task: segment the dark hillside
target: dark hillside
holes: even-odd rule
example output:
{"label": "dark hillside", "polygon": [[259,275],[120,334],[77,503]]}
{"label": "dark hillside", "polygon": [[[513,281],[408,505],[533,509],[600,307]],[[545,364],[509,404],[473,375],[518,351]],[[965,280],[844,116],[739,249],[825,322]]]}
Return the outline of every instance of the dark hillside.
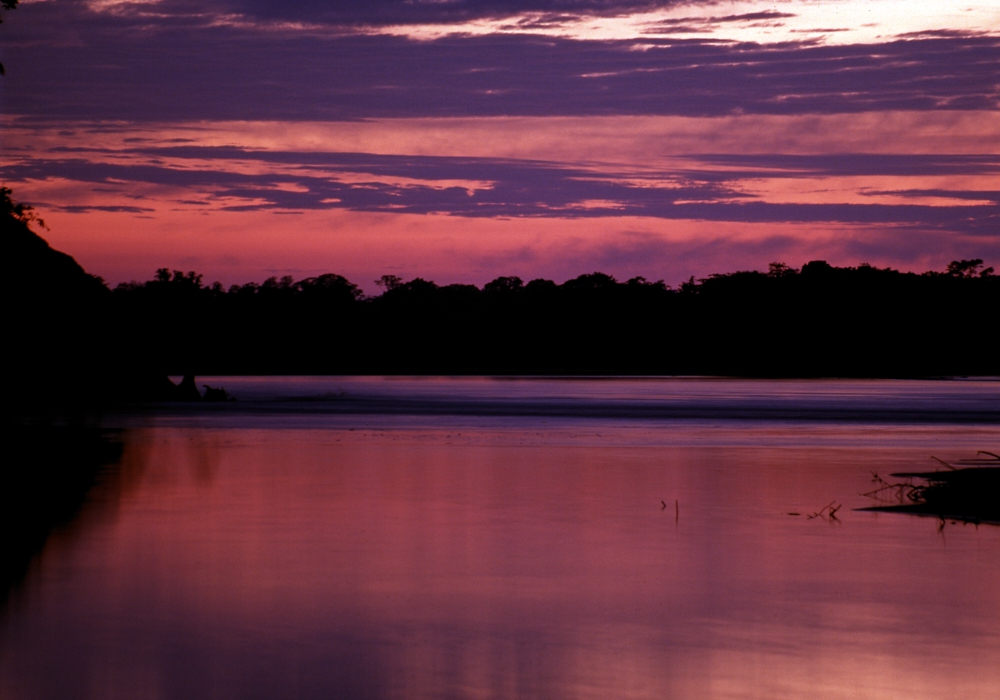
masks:
{"label": "dark hillside", "polygon": [[8,188],[0,189],[0,233],[5,251],[3,266],[4,325],[7,334],[6,351],[9,369],[7,380],[9,395],[18,402],[43,403],[56,394],[61,397],[80,396],[93,390],[100,383],[98,377],[106,368],[107,311],[110,307],[111,294],[101,280],[86,273],[72,257],[53,249],[29,228],[30,223],[41,224],[26,206],[12,202]]}
{"label": "dark hillside", "polygon": [[128,398],[144,398],[164,378],[147,359],[146,350],[137,344],[129,320],[119,314],[113,295],[100,278],[89,274],[70,256],[53,249],[30,228],[32,224],[45,226],[27,206],[13,202],[8,188],[0,188],[0,238],[5,252],[2,265],[3,324],[6,336],[5,349],[8,371],[5,380],[5,412],[16,414],[43,412],[73,406],[92,406]]}

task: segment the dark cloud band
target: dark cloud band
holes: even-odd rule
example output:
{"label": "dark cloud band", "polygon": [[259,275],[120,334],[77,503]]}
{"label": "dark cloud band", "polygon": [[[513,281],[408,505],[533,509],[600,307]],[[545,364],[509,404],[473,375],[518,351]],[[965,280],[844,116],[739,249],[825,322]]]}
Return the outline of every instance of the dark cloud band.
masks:
{"label": "dark cloud band", "polygon": [[393,36],[342,35],[302,30],[263,31],[259,27],[174,25],[169,19],[144,20],[66,10],[65,2],[47,2],[18,9],[18,22],[5,23],[3,107],[6,114],[30,115],[33,119],[161,121],[196,120],[346,120],[385,117],[459,116],[821,114],[893,110],[997,110],[1000,106],[1000,38],[954,33],[865,45],[834,46],[803,42],[767,46],[702,40],[587,41],[523,35],[453,36],[428,42]]}
{"label": "dark cloud band", "polygon": [[[209,204],[232,211],[349,209],[355,211],[421,214],[440,213],[469,217],[543,217],[582,218],[631,216],[718,221],[877,224],[996,237],[1000,220],[997,192],[903,191],[891,193],[903,197],[935,196],[991,202],[951,206],[912,204],[807,203],[797,204],[767,202],[741,192],[740,181],[761,177],[761,168],[768,168],[768,177],[815,175],[919,175],[929,170],[937,173],[992,174],[1000,171],[1000,156],[874,156],[868,155],[731,157],[736,169],[710,170],[692,159],[692,169],[664,174],[673,178],[673,186],[653,186],[636,180],[634,173],[600,172],[549,162],[479,158],[391,156],[360,153],[299,153],[182,146],[111,151],[85,150],[89,158],[58,157],[66,148],[48,158],[28,159],[0,169],[0,175],[11,182],[57,178],[129,191],[137,184],[174,187],[199,194],[174,200],[176,206],[202,206]],[[257,162],[265,172],[251,175],[226,166],[235,162]],[[145,157],[143,164],[121,164],[122,155]],[[708,156],[705,161],[719,164],[724,157]],[[199,168],[185,165],[184,160],[199,161]]]}
{"label": "dark cloud band", "polygon": [[[300,22],[347,26],[374,26],[420,24],[445,24],[487,19],[503,19],[527,14],[558,16],[612,16],[653,10],[691,3],[680,0],[368,0],[223,0],[176,1],[159,6],[158,11],[179,16],[239,16],[246,19],[273,22]],[[139,5],[117,9],[118,12],[141,16],[151,11]]]}

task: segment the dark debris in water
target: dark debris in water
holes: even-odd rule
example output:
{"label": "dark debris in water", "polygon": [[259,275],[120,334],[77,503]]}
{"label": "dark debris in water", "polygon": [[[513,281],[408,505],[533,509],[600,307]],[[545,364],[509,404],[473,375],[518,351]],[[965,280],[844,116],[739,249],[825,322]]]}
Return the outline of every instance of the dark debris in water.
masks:
{"label": "dark debris in water", "polygon": [[836,515],[837,511],[839,511],[842,505],[836,501],[831,501],[831,502],[819,510],[805,516],[810,520],[818,518],[832,522],[840,522]]}
{"label": "dark debris in water", "polygon": [[866,511],[907,513],[957,522],[1000,525],[1000,455],[980,450],[974,459],[958,461],[953,465],[936,458],[946,469],[929,472],[907,472],[891,473],[890,477],[904,481],[888,481],[874,472],[872,482],[877,487],[863,495],[875,500],[877,504],[860,510]]}

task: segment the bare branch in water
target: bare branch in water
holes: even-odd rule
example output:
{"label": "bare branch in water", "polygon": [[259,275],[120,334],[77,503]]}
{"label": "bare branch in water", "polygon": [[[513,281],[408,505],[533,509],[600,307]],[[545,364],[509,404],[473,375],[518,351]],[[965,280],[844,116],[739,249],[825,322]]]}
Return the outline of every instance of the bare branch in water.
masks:
{"label": "bare branch in water", "polygon": [[[876,488],[862,495],[876,500],[877,505],[859,510],[908,513],[941,518],[942,524],[947,520],[976,524],[1000,524],[1000,457],[993,453],[980,451],[976,455],[987,455],[993,459],[976,458],[957,462],[964,468],[957,468],[935,456],[931,458],[948,468],[933,472],[903,472],[890,475],[907,479],[900,482],[889,482],[873,472],[872,481]],[[913,479],[922,480],[920,484],[913,483]]]}

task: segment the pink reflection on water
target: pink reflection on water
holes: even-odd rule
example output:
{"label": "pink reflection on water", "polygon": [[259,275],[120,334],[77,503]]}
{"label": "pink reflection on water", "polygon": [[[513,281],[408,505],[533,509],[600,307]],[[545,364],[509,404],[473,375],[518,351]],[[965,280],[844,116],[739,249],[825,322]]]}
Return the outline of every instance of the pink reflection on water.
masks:
{"label": "pink reflection on water", "polygon": [[[52,541],[27,588],[0,627],[0,694],[4,697],[431,697],[934,698],[994,698],[1000,686],[1000,529],[949,526],[940,534],[934,521],[853,512],[874,468],[885,472],[926,463],[926,447],[893,427],[614,425],[580,421],[555,427],[457,426],[383,429],[149,428],[130,433],[121,470],[92,501],[77,531]],[[996,429],[920,427],[947,458],[980,448]],[[834,498],[846,504],[839,524],[787,514],[816,510]],[[844,446],[863,432],[864,449]]]}

